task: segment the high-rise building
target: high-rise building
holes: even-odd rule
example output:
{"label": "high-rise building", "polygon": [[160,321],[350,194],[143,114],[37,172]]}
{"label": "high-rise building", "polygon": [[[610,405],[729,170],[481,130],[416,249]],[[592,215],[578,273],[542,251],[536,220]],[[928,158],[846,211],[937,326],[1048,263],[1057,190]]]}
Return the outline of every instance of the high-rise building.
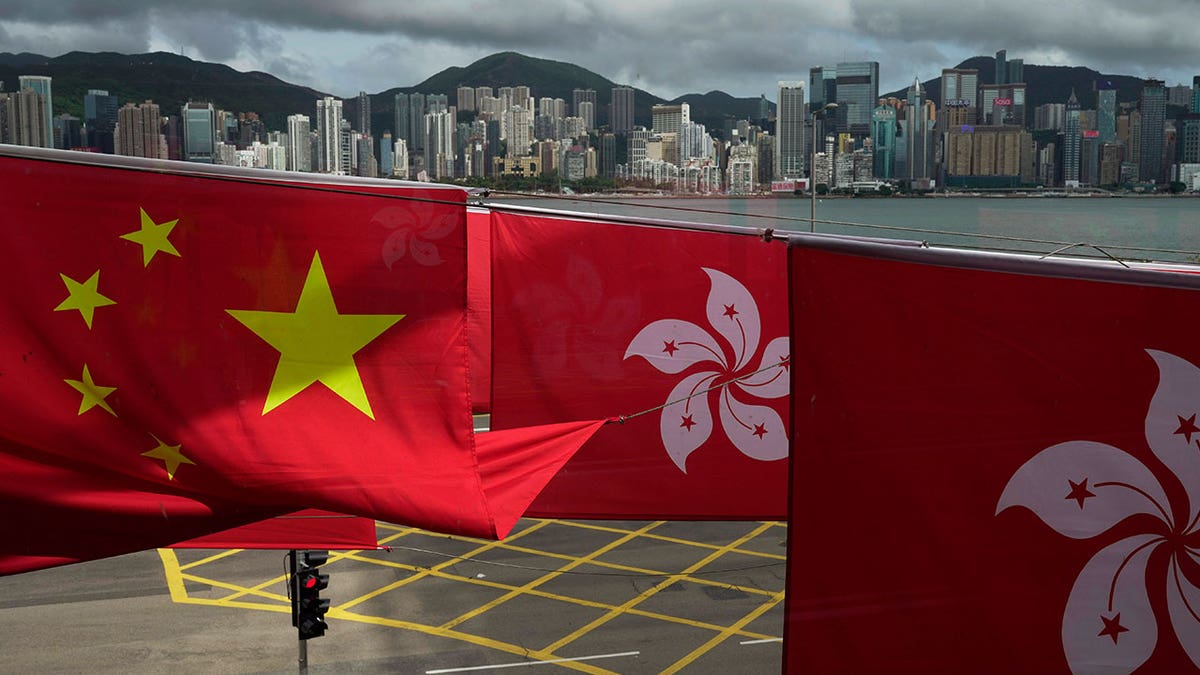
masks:
{"label": "high-rise building", "polygon": [[1026,85],[1022,83],[1009,83],[997,85],[979,85],[979,113],[978,123],[985,125],[1002,125],[1025,126],[1025,115]]}
{"label": "high-rise building", "polygon": [[428,113],[425,117],[425,127],[427,131],[427,138],[424,148],[424,164],[431,178],[435,179],[453,177],[455,169],[455,133],[456,127],[455,120],[456,114],[451,110],[446,109]]}
{"label": "high-rise building", "polygon": [[315,170],[321,173],[344,175],[348,173],[350,165],[343,164],[342,121],[342,100],[331,97],[325,97],[316,101],[316,110],[318,145],[319,150]]}
{"label": "high-rise building", "polygon": [[895,176],[896,131],[897,123],[897,112],[895,108],[881,103],[873,110],[871,143],[873,151],[873,174],[876,179],[889,179]]}
{"label": "high-rise building", "polygon": [[64,149],[71,149],[83,146],[82,127],[81,120],[71,115],[64,113],[54,118],[53,125],[54,140],[55,146]]}
{"label": "high-rise building", "polygon": [[615,133],[625,133],[633,129],[635,116],[635,90],[630,87],[613,87],[611,94],[610,126]]}
{"label": "high-rise building", "polygon": [[14,93],[0,95],[0,142],[43,148],[46,136],[44,128],[44,97],[29,87]]}
{"label": "high-rise building", "polygon": [[456,108],[461,111],[476,111],[475,96],[475,89],[467,86],[459,86],[456,90]]}
{"label": "high-rise building", "polygon": [[505,124],[507,157],[528,156],[532,142],[532,118],[531,111],[519,106],[512,106],[504,114]]}
{"label": "high-rise building", "polygon": [[938,123],[939,127],[945,131],[967,125],[972,125],[977,121],[978,107],[978,69],[965,69],[949,68],[942,70],[941,83],[941,108]]}
{"label": "high-rise building", "polygon": [[836,92],[838,131],[847,132],[858,140],[869,136],[872,114],[879,98],[878,84],[879,76],[879,62],[841,62],[836,65]]}
{"label": "high-rise building", "polygon": [[1036,107],[1034,111],[1034,130],[1062,130],[1065,116],[1065,104],[1061,103],[1047,103]]}
{"label": "high-rise building", "polygon": [[357,128],[364,136],[372,136],[371,121],[371,100],[369,95],[364,91],[360,91],[357,98],[358,110],[357,109],[358,119],[358,124]]}
{"label": "high-rise building", "polygon": [[105,90],[89,90],[84,99],[84,122],[86,137],[86,144],[91,147],[97,148],[102,152],[111,154],[115,152],[113,135],[117,121],[118,101],[117,97],[111,95]]}
{"label": "high-rise building", "polygon": [[449,111],[449,103],[447,94],[430,94],[425,96],[426,113],[439,113]]}
{"label": "high-rise building", "polygon": [[[596,91],[593,89],[574,89],[572,93],[572,112],[574,116],[580,117],[584,118],[587,128],[591,129],[595,128],[595,107],[597,103]],[[588,101],[592,104],[591,111],[591,118],[582,113],[581,104]]]}
{"label": "high-rise building", "polygon": [[215,111],[212,103],[188,102],[183,107],[181,112],[183,131],[183,146],[182,159],[189,161],[214,164],[215,158]]}
{"label": "high-rise building", "polygon": [[1142,116],[1141,125],[1141,150],[1139,166],[1139,178],[1142,182],[1151,181],[1158,183],[1165,182],[1167,175],[1164,161],[1166,92],[1163,80],[1147,79],[1143,87],[1140,106]]}
{"label": "high-rise building", "polygon": [[287,143],[285,147],[286,155],[286,170],[308,172],[313,170],[310,138],[311,134],[309,117],[301,114],[296,114],[287,116]]}
{"label": "high-rise building", "polygon": [[31,89],[42,97],[44,102],[41,115],[42,120],[40,125],[44,134],[44,139],[40,147],[54,148],[52,133],[53,108],[52,97],[52,78],[47,76],[21,75],[18,79],[18,90]]}
{"label": "high-rise building", "polygon": [[1062,160],[1063,182],[1066,187],[1076,187],[1080,185],[1081,175],[1081,160],[1082,132],[1080,126],[1080,105],[1073,89],[1066,105],[1063,135],[1063,156]]}
{"label": "high-rise building", "polygon": [[161,118],[159,106],[151,101],[136,105],[128,102],[118,110],[118,121],[116,133],[117,153],[123,155],[163,159],[167,158],[166,142],[161,130]]}
{"label": "high-rise building", "polygon": [[409,119],[408,150],[415,154],[423,154],[426,133],[424,126],[424,117],[427,111],[425,95],[420,93],[411,93],[409,97]]}
{"label": "high-rise building", "polygon": [[685,103],[670,105],[658,105],[652,106],[652,130],[657,133],[677,133],[681,125],[690,121],[690,105]]}
{"label": "high-rise building", "polygon": [[993,84],[1001,85],[1008,83],[1007,74],[1008,76],[1007,63],[1007,54],[1006,50],[1002,49],[995,53],[994,62],[994,73]]}
{"label": "high-rise building", "polygon": [[1099,133],[1098,135],[1099,143],[1114,143],[1116,139],[1116,121],[1117,87],[1110,81],[1104,80],[1095,82],[1097,94],[1097,120],[1096,129]]}
{"label": "high-rise building", "polygon": [[810,99],[810,109],[815,110],[824,106],[827,102],[837,102],[836,83],[837,74],[835,68],[818,66],[810,69],[809,95]]}
{"label": "high-rise building", "polygon": [[1189,112],[1181,116],[1179,123],[1179,132],[1180,162],[1191,164],[1200,163],[1200,75],[1193,78],[1193,84],[1188,102]]}
{"label": "high-rise building", "polygon": [[906,166],[905,178],[911,181],[920,181],[931,177],[930,163],[931,155],[931,121],[927,119],[923,88],[918,78],[914,78],[914,82],[908,90],[905,108],[904,130]]}
{"label": "high-rise building", "polygon": [[475,103],[477,107],[480,106],[482,99],[494,97],[494,91],[492,87],[488,86],[477,86],[475,89]]}
{"label": "high-rise building", "polygon": [[808,135],[805,123],[806,113],[804,84],[800,81],[779,81],[776,120],[776,142],[774,152],[774,177],[779,179],[803,177],[808,163]]}
{"label": "high-rise building", "polygon": [[403,139],[407,142],[410,137],[410,110],[409,95],[405,93],[395,93],[393,103],[393,132],[396,139]]}
{"label": "high-rise building", "polygon": [[579,113],[576,115],[583,120],[584,131],[590,131],[594,129],[595,112],[594,114],[595,103],[588,101],[581,101],[579,104]]}

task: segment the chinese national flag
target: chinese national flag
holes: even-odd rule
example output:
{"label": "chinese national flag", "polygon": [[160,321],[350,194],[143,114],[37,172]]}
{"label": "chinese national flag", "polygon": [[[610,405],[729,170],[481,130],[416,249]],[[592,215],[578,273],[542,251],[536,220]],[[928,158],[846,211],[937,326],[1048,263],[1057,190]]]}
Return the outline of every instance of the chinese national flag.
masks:
{"label": "chinese national flag", "polygon": [[493,212],[493,429],[590,418],[629,416],[620,424],[607,424],[556,476],[534,503],[531,513],[550,517],[720,519],[783,518],[786,512],[788,351],[785,246],[745,235],[567,219],[549,216]]}
{"label": "chinese national flag", "polygon": [[175,543],[171,548],[207,548],[214,549],[243,548],[266,549],[318,549],[341,550],[378,548],[375,520],[313,509],[306,510],[273,518]]}
{"label": "chinese national flag", "polygon": [[806,238],[789,248],[792,301],[794,431],[785,658],[787,672],[1066,673],[1192,672],[1200,663],[1200,406],[1199,284],[1193,275],[1091,263]]}
{"label": "chinese national flag", "polygon": [[55,529],[78,515],[78,526],[112,534],[111,546],[130,550],[168,544],[309,507],[474,536],[501,537],[526,505],[495,500],[528,497],[564,463],[595,423],[518,432],[519,444],[538,443],[544,452],[482,465],[475,447],[467,389],[465,197],[459,189],[398,187],[386,183],[41,151],[9,149],[0,154],[0,181],[5,187],[0,276],[6,290],[0,313],[0,500],[24,510],[0,524],[0,556],[63,559],[97,556],[54,539]]}

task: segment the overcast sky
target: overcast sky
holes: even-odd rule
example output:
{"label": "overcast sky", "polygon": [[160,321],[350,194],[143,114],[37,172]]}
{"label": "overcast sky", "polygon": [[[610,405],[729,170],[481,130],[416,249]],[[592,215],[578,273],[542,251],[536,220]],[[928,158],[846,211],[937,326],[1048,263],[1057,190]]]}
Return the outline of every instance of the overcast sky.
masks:
{"label": "overcast sky", "polygon": [[737,97],[765,94],[773,101],[778,80],[806,80],[809,67],[847,61],[880,61],[881,93],[906,86],[916,77],[925,80],[973,55],[991,55],[1001,48],[1027,64],[1088,66],[1106,73],[1161,78],[1171,85],[1190,82],[1200,71],[1200,0],[922,0],[759,0],[753,3],[712,0],[263,0],[176,2],[135,0],[0,0],[0,51],[59,55],[73,50],[133,53],[168,51],[245,70],[258,70],[341,97],[417,84],[448,66],[465,66],[489,54],[507,50],[582,66],[618,83],[635,86],[665,98],[720,89]]}

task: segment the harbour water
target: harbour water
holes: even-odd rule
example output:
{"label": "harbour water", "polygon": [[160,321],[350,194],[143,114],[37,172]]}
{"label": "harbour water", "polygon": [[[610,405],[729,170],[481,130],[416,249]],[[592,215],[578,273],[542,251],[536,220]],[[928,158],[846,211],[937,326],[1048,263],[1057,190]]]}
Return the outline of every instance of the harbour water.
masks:
{"label": "harbour water", "polygon": [[[1047,253],[1072,244],[1084,244],[1068,250],[1072,255],[1111,256],[1127,260],[1200,261],[1200,199],[1192,197],[1134,197],[1088,198],[946,197],[894,198],[818,198],[816,230],[820,232],[923,241],[938,245],[1038,253]],[[778,231],[808,231],[811,205],[805,197],[738,199],[662,199],[648,198],[623,200],[561,199],[519,199],[516,204],[586,213],[774,228]]]}

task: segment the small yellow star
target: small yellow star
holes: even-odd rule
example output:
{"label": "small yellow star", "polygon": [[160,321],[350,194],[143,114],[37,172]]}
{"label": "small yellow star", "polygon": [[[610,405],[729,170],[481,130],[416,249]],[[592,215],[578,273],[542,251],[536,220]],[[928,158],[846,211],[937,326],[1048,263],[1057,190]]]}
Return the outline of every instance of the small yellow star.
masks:
{"label": "small yellow star", "polygon": [[98,292],[98,283],[99,269],[87,281],[80,283],[63,274],[59,274],[68,290],[69,296],[56,307],[53,311],[79,310],[88,328],[91,330],[94,311],[97,307],[117,304],[116,302],[104,296]]}
{"label": "small yellow star", "polygon": [[116,391],[117,387],[107,387],[96,385],[91,376],[87,365],[84,364],[81,380],[68,380],[64,381],[83,395],[78,412],[79,416],[97,405],[115,417],[117,415],[105,400],[110,395]]}
{"label": "small yellow star", "polygon": [[162,252],[179,257],[179,253],[174,246],[168,239],[174,227],[178,223],[178,219],[156,224],[144,210],[140,208],[141,226],[140,230],[121,235],[121,238],[140,244],[143,249],[143,255],[144,267],[148,267],[149,263],[157,252]]}
{"label": "small yellow star", "polygon": [[294,313],[245,310],[225,310],[232,316],[281,353],[263,410],[264,415],[313,384],[320,382],[372,419],[375,419],[353,355],[401,319],[404,315],[359,315],[339,314],[318,253],[314,257]]}
{"label": "small yellow star", "polygon": [[180,464],[196,465],[193,461],[184,456],[181,452],[181,445],[169,445],[165,443],[152,434],[151,435],[158,444],[156,448],[140,454],[143,456],[164,461],[169,480],[173,480],[175,474]]}

